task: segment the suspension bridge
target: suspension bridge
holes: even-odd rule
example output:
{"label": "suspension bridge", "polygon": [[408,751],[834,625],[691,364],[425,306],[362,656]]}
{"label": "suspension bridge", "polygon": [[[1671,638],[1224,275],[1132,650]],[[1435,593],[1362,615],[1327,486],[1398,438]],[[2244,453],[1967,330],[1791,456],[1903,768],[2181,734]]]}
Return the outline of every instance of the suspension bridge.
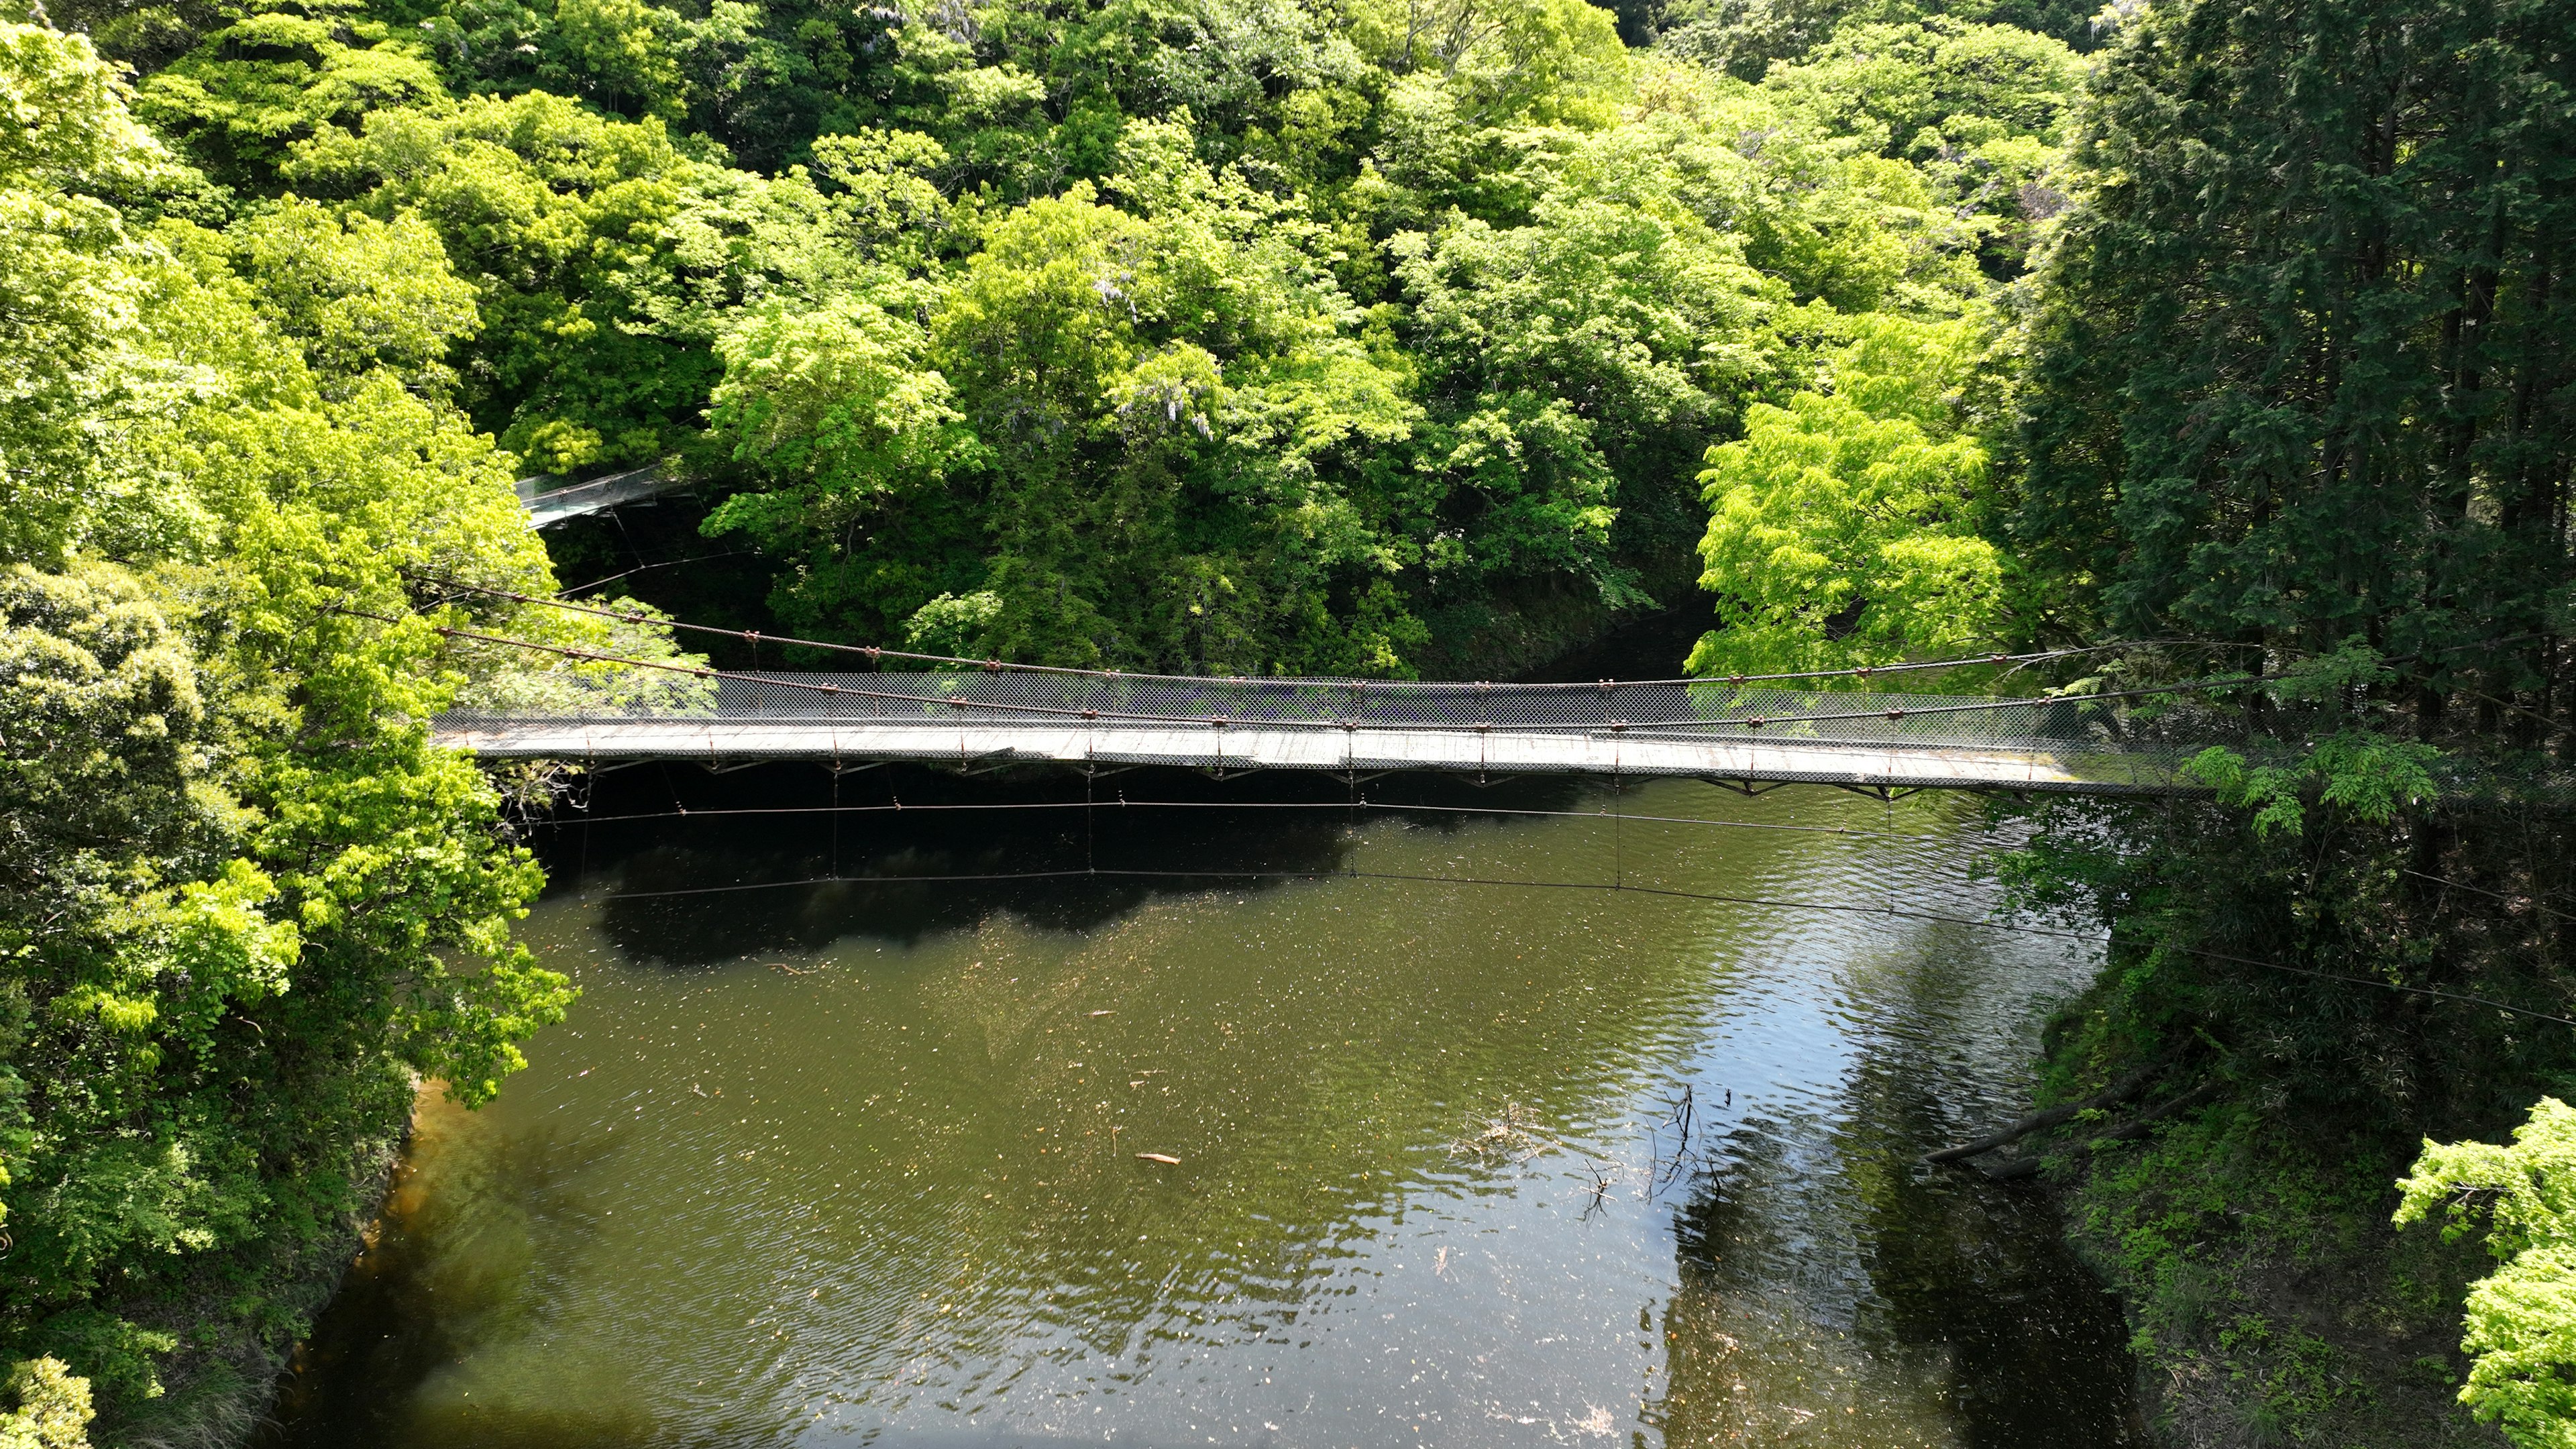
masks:
{"label": "suspension bridge", "polygon": [[[1787,783],[1817,784],[1882,794],[1930,789],[2079,794],[2202,794],[2180,769],[2191,752],[2169,722],[2134,715],[2129,694],[2033,699],[1884,692],[1875,677],[1914,669],[2021,663],[2054,656],[2018,656],[1788,676],[1547,684],[1164,676],[1009,664],[777,640],[862,654],[876,669],[849,673],[721,670],[445,629],[457,639],[540,650],[575,664],[536,696],[468,705],[434,721],[435,741],[488,760],[549,759],[600,766],[681,760],[722,768],[786,759],[844,767],[907,761],[973,772],[1036,764],[1094,771],[1165,765],[1224,775],[1261,770],[1321,771],[1353,778],[1397,771],[1437,771],[1486,778],[1539,774],[1697,778],[1749,791]],[[623,618],[613,611],[528,599]]]}
{"label": "suspension bridge", "polygon": [[906,760],[973,772],[1036,763],[1095,769],[1155,765],[1210,771],[1302,770],[1351,775],[1422,769],[1476,775],[1688,776],[1743,787],[1806,782],[1872,791],[1942,789],[2101,794],[2189,792],[2176,749],[2127,737],[2109,703],[1998,700],[1960,696],[1807,691],[1703,681],[1604,682],[1594,685],[1426,684],[1307,679],[1216,680],[904,670],[870,674],[719,673],[702,699],[449,714],[435,722],[437,742],[489,759],[554,759],[599,764],[660,760],[724,766],[795,758],[847,765]]}
{"label": "suspension bridge", "polygon": [[[795,639],[772,643],[863,656],[876,669],[861,673],[733,671],[430,625],[452,639],[547,654],[588,672],[557,672],[533,692],[453,711],[433,721],[434,742],[488,759],[552,759],[601,766],[687,760],[720,769],[780,760],[820,761],[838,769],[906,761],[975,772],[1025,765],[1068,766],[1092,775],[1151,764],[1230,774],[1263,770],[1321,771],[1353,779],[1407,770],[1488,777],[1540,774],[1687,777],[1752,793],[1785,784],[1829,785],[1887,799],[1921,790],[2090,795],[2208,795],[2184,764],[2210,743],[2246,743],[2240,725],[2208,707],[2175,707],[2181,696],[2258,682],[2259,676],[2075,696],[2021,698],[1872,691],[1876,676],[1979,666],[2009,668],[2087,652],[2075,650],[1756,677],[1548,684],[1162,676],[978,661]],[[1850,912],[2091,942],[2097,935],[1895,903],[1820,902],[1691,891],[1644,883],[1471,878],[1341,870],[1329,874],[1458,886],[1629,891],[1766,908]],[[1320,870],[1104,868],[1084,866],[968,875],[830,877],[618,892],[624,900],[852,882],[1026,880],[1075,876],[1232,882],[1319,877]],[[2576,1028],[2576,1019],[2467,994],[2173,944],[2171,949],[2218,962],[2462,1003]],[[640,615],[449,582],[449,587],[641,624]],[[1097,808],[1089,797],[1077,805],[930,805],[929,809]],[[1805,827],[1693,818],[1669,822],[1768,830]],[[739,632],[653,619],[664,628],[759,639]],[[1996,1145],[1992,1140],[1949,1151],[1946,1161]],[[800,814],[794,807],[713,814]]]}

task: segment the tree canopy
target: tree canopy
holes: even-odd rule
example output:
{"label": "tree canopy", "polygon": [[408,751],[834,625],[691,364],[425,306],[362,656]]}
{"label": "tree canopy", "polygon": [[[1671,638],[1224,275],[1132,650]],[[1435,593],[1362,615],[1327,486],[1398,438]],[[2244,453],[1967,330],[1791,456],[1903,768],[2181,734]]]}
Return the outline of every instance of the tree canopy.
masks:
{"label": "tree canopy", "polygon": [[[2500,901],[2550,894],[2560,824],[2443,814],[2470,763],[2541,778],[2569,749],[2567,492],[2576,450],[2567,260],[2576,253],[2575,46],[2541,0],[1914,3],[1910,0],[905,0],[843,8],[796,0],[65,0],[0,32],[0,730],[0,1171],[15,1274],[0,1292],[16,1437],[170,1439],[265,1378],[297,1312],[262,1293],[340,1239],[421,1080],[485,1099],[571,992],[509,941],[540,879],[506,822],[510,780],[429,748],[425,721],[448,704],[555,704],[580,693],[687,699],[698,684],[449,639],[440,626],[676,658],[650,604],[612,621],[442,591],[437,579],[543,596],[558,582],[509,485],[659,465],[692,481],[710,534],[760,579],[729,611],[816,638],[1046,663],[1234,674],[1497,677],[1650,608],[1705,611],[1688,670],[1713,675],[1849,668],[2044,643],[2097,651],[2012,686],[2084,691],[2223,668],[2263,678],[2228,701],[2252,746],[2201,757],[2207,801],[2033,806],[2007,877],[2025,905],[2101,915],[2125,933],[2073,1056],[2109,1061],[2155,1041],[2217,1042],[2287,1099],[2381,1132],[2522,1107],[2570,1055],[2479,1018],[2414,1016],[2369,983],[2561,1000],[2561,947],[2466,918],[2415,883],[2480,878]],[[2325,988],[2212,965],[2211,950],[2295,957]]]}

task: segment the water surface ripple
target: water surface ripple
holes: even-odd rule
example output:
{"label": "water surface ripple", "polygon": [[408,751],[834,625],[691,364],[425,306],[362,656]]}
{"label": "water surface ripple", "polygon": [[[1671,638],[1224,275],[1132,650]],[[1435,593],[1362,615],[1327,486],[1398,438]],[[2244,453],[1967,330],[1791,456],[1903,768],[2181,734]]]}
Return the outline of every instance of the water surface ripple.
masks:
{"label": "water surface ripple", "polygon": [[[2067,1256],[2042,1203],[1915,1160],[2018,1109],[2039,1024],[2090,965],[2063,943],[1965,927],[1621,893],[1395,881],[848,883],[627,900],[621,892],[814,876],[993,872],[1079,865],[1367,872],[1589,882],[1981,914],[1988,896],[1966,867],[1988,841],[1970,808],[1786,789],[1749,801],[1700,784],[1370,787],[1383,798],[1576,812],[1565,816],[1150,808],[1146,799],[1327,803],[1349,786],[1221,784],[1141,773],[1093,788],[1100,810],[673,819],[557,832],[546,848],[563,886],[527,920],[523,939],[585,992],[496,1104],[469,1115],[431,1098],[376,1239],[299,1359],[271,1445],[465,1449],[946,1444],[2053,1446],[2134,1442],[2116,1308]],[[841,782],[841,802],[1010,803],[1034,787],[883,774]],[[647,813],[707,784],[638,779],[604,791],[594,811]],[[724,798],[814,802],[819,786],[775,773]],[[1609,819],[1621,812],[1824,828],[1764,831]]]}

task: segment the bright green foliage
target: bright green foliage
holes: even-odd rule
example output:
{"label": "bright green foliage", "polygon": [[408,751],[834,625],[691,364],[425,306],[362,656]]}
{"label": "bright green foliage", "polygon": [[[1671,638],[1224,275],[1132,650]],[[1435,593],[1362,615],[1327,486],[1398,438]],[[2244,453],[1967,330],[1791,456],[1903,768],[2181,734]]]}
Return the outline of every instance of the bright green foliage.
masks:
{"label": "bright green foliage", "polygon": [[[363,137],[333,130],[302,148],[290,172],[299,184],[324,193],[353,194],[361,207],[390,224],[408,212],[439,232],[455,273],[476,287],[482,330],[475,346],[459,360],[470,387],[463,401],[484,426],[502,429],[509,445],[547,470],[562,471],[593,462],[646,462],[667,449],[672,429],[702,404],[713,368],[667,334],[688,317],[639,315],[637,286],[676,280],[668,229],[683,205],[683,185],[695,168],[672,148],[660,125],[606,121],[555,98],[537,95],[510,102],[475,101],[445,112],[384,111],[368,119]],[[686,339],[704,343],[710,330],[701,326]]]}
{"label": "bright green foliage", "polygon": [[2563,1449],[2576,1444],[2576,1112],[2554,1098],[2542,1098],[2507,1146],[2472,1141],[2442,1144],[2427,1139],[2409,1177],[2398,1184],[2404,1196],[2393,1220],[2401,1226],[2441,1213],[2446,1237],[2459,1237],[2483,1222],[2488,1250],[2503,1266],[2469,1291],[2463,1346],[2475,1361],[2459,1399],[2525,1449]]}
{"label": "bright green foliage", "polygon": [[1611,17],[1598,7],[1566,0],[1450,0],[1432,4],[1406,3],[1402,8],[1400,38],[1393,6],[1374,18],[1378,27],[1363,40],[1378,63],[1400,73],[1439,69],[1463,119],[1474,125],[1521,123],[1595,126],[1608,122],[1627,88],[1628,64]]}
{"label": "bright green foliage", "polygon": [[[1750,155],[1728,138],[1785,124],[1779,110],[1701,78],[1658,74],[1656,108],[1614,128],[1519,132],[1528,154],[1499,179],[1460,92],[1408,80],[1397,134],[1344,194],[1387,228],[1386,269],[1355,274],[1338,226],[1254,186],[1250,168],[1207,166],[1190,119],[1126,125],[1106,180],[979,219],[973,254],[946,268],[927,257],[818,286],[853,295],[814,306],[750,308],[721,343],[716,436],[757,483],[710,520],[798,559],[775,602],[798,626],[853,637],[937,637],[968,653],[1230,672],[1410,671],[1438,608],[1562,580],[1613,609],[1644,601],[1634,556],[1699,531],[1671,477],[1807,344],[1772,326],[1841,327],[1831,309],[1787,306],[1806,296],[1958,308],[1978,284],[1962,253],[1943,251],[1906,166],[1777,139]],[[1493,215],[1426,211],[1433,196],[1472,201]],[[902,176],[878,161],[855,198]],[[1364,312],[1353,284],[1390,298]]]}
{"label": "bright green foliage", "polygon": [[[715,422],[741,458],[788,487],[736,497],[711,521],[807,557],[779,600],[788,613],[847,631],[892,633],[941,595],[988,595],[992,608],[934,610],[941,636],[980,652],[1069,659],[1193,659],[1258,673],[1284,662],[1357,665],[1363,645],[1332,628],[1316,565],[1381,571],[1389,562],[1345,490],[1363,445],[1405,438],[1412,418],[1401,384],[1339,334],[1348,307],[1292,248],[1259,232],[1272,208],[1239,184],[1223,185],[1184,156],[1121,186],[1152,211],[1147,217],[1102,204],[1086,187],[995,220],[971,264],[931,304],[927,329],[857,297],[808,314],[753,313],[728,338]],[[981,537],[964,553],[942,545],[963,528]]]}
{"label": "bright green foliage", "polygon": [[319,3],[309,11],[294,8],[246,15],[208,35],[197,50],[143,81],[135,108],[163,136],[179,144],[213,177],[228,184],[261,188],[293,143],[323,128],[350,125],[367,111],[440,97],[439,79],[414,42],[394,35],[386,24],[332,13],[333,8]]}
{"label": "bright green foliage", "polygon": [[2003,563],[1994,544],[1978,532],[1989,456],[1977,441],[1952,430],[1951,399],[1973,365],[1979,336],[1968,324],[1924,324],[1885,319],[1872,321],[1835,361],[1833,393],[1800,392],[1784,407],[1756,405],[1745,420],[1746,438],[1712,450],[1703,480],[1713,515],[1700,549],[1708,569],[1700,582],[1719,596],[1721,629],[1702,637],[1687,666],[1699,674],[1773,673],[1879,664],[1959,652],[1992,642],[2004,624]]}
{"label": "bright green foliage", "polygon": [[[826,496],[861,494],[919,479],[935,482],[958,445],[951,425],[958,420],[945,379],[922,365],[927,339],[921,327],[861,298],[842,296],[813,311],[792,311],[776,301],[745,317],[718,345],[727,375],[713,394],[715,431],[739,439],[743,457],[782,473],[812,478]],[[839,521],[826,515],[806,521],[829,532]]]}
{"label": "bright green foliage", "polygon": [[1629,0],[1620,6],[1625,30],[1652,32],[1660,49],[1753,82],[1785,65],[1793,67],[1834,46],[1855,30],[1923,24],[2009,27],[2087,50],[2101,31],[2100,17],[2111,12],[2086,0],[1783,0]]}
{"label": "bright green foliage", "polygon": [[2249,765],[2242,754],[2224,747],[2210,747],[2185,766],[2187,774],[2212,787],[2224,804],[2251,812],[2251,827],[2258,838],[2302,833],[2309,796],[2371,825],[2386,826],[2404,810],[2432,802],[2439,793],[2428,767],[2440,759],[2440,752],[2427,744],[2359,731],[2344,731],[2318,744],[2303,761],[2291,766]]}
{"label": "bright green foliage", "polygon": [[312,203],[291,198],[242,222],[231,234],[244,275],[254,288],[261,311],[281,333],[298,341],[327,392],[340,391],[382,367],[416,391],[445,390],[453,378],[445,363],[451,347],[480,328],[473,289],[451,274],[439,237],[415,216],[405,214],[383,223],[360,214],[344,221]]}
{"label": "bright green foliage", "polygon": [[1805,113],[1835,122],[1836,133],[1860,136],[1890,155],[1928,156],[1969,136],[2057,139],[2081,86],[2083,65],[2066,47],[2013,25],[1977,25],[1945,15],[1908,24],[1847,25],[1796,63],[1774,67],[1764,78],[1764,88]]}
{"label": "bright green foliage", "polygon": [[1941,15],[1911,24],[1849,24],[1797,63],[1773,66],[1762,87],[1827,132],[1915,162],[1938,195],[1980,236],[1979,259],[1997,277],[2019,273],[2036,226],[2067,206],[2060,160],[2085,67],[2064,45],[2012,25],[1978,25]]}
{"label": "bright green foliage", "polygon": [[545,471],[648,462],[690,445],[721,365],[713,346],[735,310],[775,297],[800,305],[918,258],[923,224],[938,225],[946,207],[916,176],[942,153],[917,137],[855,139],[818,155],[831,197],[800,172],[774,181],[688,158],[657,119],[634,124],[602,118],[556,96],[531,94],[508,100],[472,100],[450,109],[379,112],[359,136],[332,130],[301,146],[287,172],[303,188],[352,198],[355,208],[396,228],[422,222],[443,239],[452,269],[475,288],[481,329],[452,359],[464,378],[459,401],[506,445]]}
{"label": "bright green foliage", "polygon": [[[258,224],[311,255],[394,256],[428,227],[475,298],[475,326],[448,325],[449,300],[385,289],[299,301],[290,328],[418,318],[412,334],[350,340],[420,389],[443,386],[533,472],[597,472],[675,457],[743,496],[717,515],[787,563],[773,604],[800,629],[889,639],[937,599],[997,602],[936,615],[946,638],[1050,658],[1250,669],[1417,670],[1526,607],[1613,611],[1669,599],[1703,517],[1687,477],[1755,397],[1785,403],[1853,312],[1965,315],[2021,236],[2016,183],[2042,171],[2073,63],[2055,42],[1950,22],[1883,26],[1764,91],[1628,53],[1607,12],[1576,0],[1465,0],[1327,10],[1290,0],[1139,0],[1068,14],[1013,7],[808,14],[794,6],[473,3],[375,11],[438,69],[445,91],[358,112],[302,102],[255,175],[190,112],[155,113],[227,181],[299,193]],[[225,31],[148,79],[174,95],[276,89],[285,49],[242,50]],[[1832,104],[1839,66],[1902,79],[1881,116]],[[400,360],[429,335],[449,337],[443,367]]]}
{"label": "bright green foliage", "polygon": [[0,307],[10,322],[0,333],[0,557],[57,559],[66,543],[121,529],[158,543],[190,527],[186,507],[159,479],[133,478],[116,464],[117,441],[91,425],[91,420],[141,405],[144,383],[127,364],[126,349],[137,328],[138,283],[115,255],[124,233],[114,210],[87,192],[98,186],[141,183],[163,167],[158,148],[126,114],[113,79],[82,42],[35,26],[0,29],[0,71],[9,124],[0,127]]}
{"label": "bright green foliage", "polygon": [[690,28],[675,13],[634,0],[560,0],[554,8],[553,23],[542,30],[555,52],[553,70],[569,79],[578,76],[580,89],[607,111],[619,114],[648,114],[676,120],[685,114],[687,96],[679,55]]}
{"label": "bright green foliage", "polygon": [[44,237],[11,236],[0,255],[61,324],[10,330],[25,406],[11,420],[10,529],[0,548],[0,938],[0,1148],[13,1272],[0,1292],[0,1348],[28,1360],[7,1432],[41,1444],[74,1443],[89,1391],[120,1437],[151,1411],[186,1417],[265,1378],[293,1318],[264,1300],[268,1277],[333,1252],[422,1076],[479,1102],[519,1063],[516,1043],[562,1013],[570,988],[510,943],[507,927],[539,884],[533,864],[500,828],[496,792],[471,763],[429,748],[424,721],[489,661],[453,656],[416,624],[389,629],[334,609],[406,613],[405,567],[544,588],[547,565],[509,490],[510,462],[441,400],[447,352],[477,319],[434,234],[413,219],[342,218],[293,200],[252,212],[224,232],[173,219],[137,226],[70,188],[113,178],[147,189],[169,174],[85,44],[28,26],[0,26],[0,73],[9,94],[54,99],[23,114],[0,172],[0,203],[13,217],[70,219]]}
{"label": "bright green foliage", "polygon": [[12,1372],[10,1386],[18,1405],[0,1415],[0,1449],[89,1449],[85,1429],[94,1417],[90,1387],[57,1359],[47,1357],[19,1362]]}

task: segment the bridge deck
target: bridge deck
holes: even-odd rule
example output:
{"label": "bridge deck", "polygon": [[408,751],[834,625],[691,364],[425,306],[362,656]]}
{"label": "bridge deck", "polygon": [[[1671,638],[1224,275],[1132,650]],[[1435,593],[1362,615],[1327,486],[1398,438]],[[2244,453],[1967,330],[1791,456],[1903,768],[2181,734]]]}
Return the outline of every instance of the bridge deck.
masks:
{"label": "bridge deck", "polygon": [[543,529],[565,520],[632,503],[640,503],[689,486],[687,479],[658,464],[610,476],[548,488],[536,487],[543,479],[520,480],[521,501],[529,513],[529,527]]}
{"label": "bridge deck", "polygon": [[1865,789],[1956,789],[2056,793],[2193,793],[2162,756],[2136,753],[1964,748],[1875,741],[1708,739],[1666,730],[1639,731],[1279,726],[1246,721],[1227,724],[1062,723],[1014,719],[958,721],[709,717],[617,720],[442,719],[436,742],[489,759],[544,758],[603,763],[673,759],[725,765],[794,758],[852,764],[899,760],[980,770],[1018,763],[1099,766],[1166,765],[1228,772],[1273,769],[1369,773],[1406,769],[1494,775],[1549,773],[1693,777],[1745,783],[1814,783]]}

